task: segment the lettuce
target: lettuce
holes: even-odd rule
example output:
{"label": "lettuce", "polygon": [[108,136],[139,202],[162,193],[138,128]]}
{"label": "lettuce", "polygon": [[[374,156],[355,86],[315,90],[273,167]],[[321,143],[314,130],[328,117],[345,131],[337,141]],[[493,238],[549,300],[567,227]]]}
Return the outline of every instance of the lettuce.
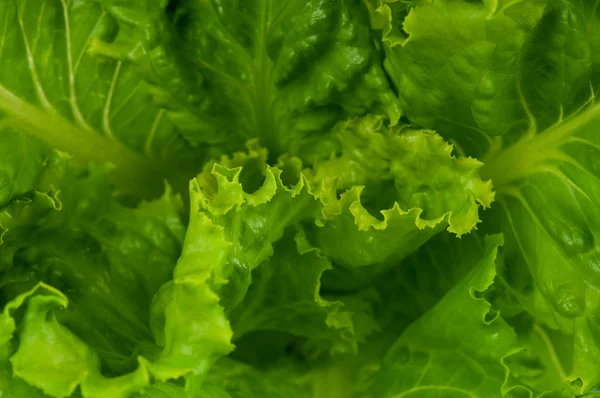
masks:
{"label": "lettuce", "polygon": [[0,9],[0,398],[59,398],[207,398],[594,397],[600,390],[600,166],[600,109],[594,98],[600,83],[600,10],[596,1],[574,0],[491,1],[443,0],[3,0]]}

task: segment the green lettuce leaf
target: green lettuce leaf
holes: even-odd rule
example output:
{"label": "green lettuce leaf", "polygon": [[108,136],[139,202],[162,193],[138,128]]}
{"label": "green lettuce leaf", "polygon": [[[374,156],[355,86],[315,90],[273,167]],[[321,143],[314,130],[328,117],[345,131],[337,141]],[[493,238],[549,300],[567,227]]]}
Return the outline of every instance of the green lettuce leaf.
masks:
{"label": "green lettuce leaf", "polygon": [[[356,351],[356,341],[372,331],[375,326],[369,322],[368,308],[358,296],[323,298],[320,289],[328,293],[339,290],[351,291],[407,255],[445,227],[459,235],[470,231],[478,221],[479,205],[488,206],[493,199],[490,182],[482,182],[477,173],[482,164],[472,159],[451,157],[452,147],[431,132],[387,130],[378,116],[342,123],[336,131],[342,148],[341,156],[316,164],[314,170],[307,169],[300,173],[301,165],[291,157],[282,157],[277,168],[267,166],[267,152],[250,141],[247,152],[221,158],[218,163],[209,163],[194,185],[192,196],[202,209],[198,217],[209,216],[213,223],[222,227],[225,241],[213,244],[214,256],[224,257],[224,265],[215,276],[214,284],[231,321],[235,338],[255,330],[276,330],[310,338],[315,346],[323,346],[319,341],[330,341],[332,352]],[[379,221],[362,205],[379,196],[391,201],[392,210],[383,210],[384,220]],[[190,229],[188,236],[191,242],[201,242],[204,237]],[[365,184],[369,196],[359,198],[357,184]],[[359,332],[351,320],[354,315],[362,319]],[[421,157],[428,157],[428,167],[418,166]],[[353,306],[357,313],[344,311],[343,303]],[[349,189],[338,200],[335,189]],[[375,155],[381,160],[379,164],[368,164]],[[352,267],[362,267],[366,271],[353,273]],[[396,189],[392,192],[384,192],[388,185]],[[319,184],[314,190],[308,180]],[[441,192],[443,196],[435,197],[434,192]]]}
{"label": "green lettuce leaf", "polygon": [[153,86],[154,99],[165,109],[170,118],[192,143],[206,142],[223,147],[237,149],[249,138],[258,138],[275,156],[288,152],[313,160],[319,153],[327,155],[328,147],[324,134],[338,121],[350,115],[361,115],[368,109],[378,109],[395,123],[400,117],[399,105],[381,68],[381,56],[375,46],[365,8],[357,1],[307,1],[301,0],[279,1],[262,0],[246,1],[180,1],[171,13],[166,1],[147,2],[126,2],[115,0],[99,0],[105,9],[119,21],[120,31],[116,38],[94,40],[91,51],[97,54],[129,61],[139,66]]}
{"label": "green lettuce leaf", "polygon": [[[574,396],[566,379],[562,360],[567,353],[570,339],[559,332],[554,331],[544,326],[527,314],[522,314],[506,318],[517,333],[520,345],[525,349],[506,359],[506,364],[509,368],[512,378],[511,383],[521,383],[528,386],[534,391],[555,390],[556,394],[560,393],[569,397]],[[497,297],[491,294],[492,300],[497,301]]]}
{"label": "green lettuce leaf", "polygon": [[243,302],[243,306],[238,306],[229,316],[236,337],[254,330],[272,330],[287,331],[296,335],[311,337],[311,344],[318,346],[330,346],[332,352],[356,351],[357,345],[353,321],[353,314],[344,308],[344,302],[335,300],[329,301],[320,293],[320,280],[323,272],[332,268],[331,263],[316,249],[311,246],[303,232],[289,229],[275,246],[273,256],[260,265],[252,275],[252,282]]}
{"label": "green lettuce leaf", "polygon": [[[0,276],[4,309],[2,324],[2,349],[10,363],[2,362],[6,372],[2,381],[17,392],[21,385],[13,380],[20,379],[52,396],[67,397],[79,389],[84,397],[126,397],[157,380],[175,379],[188,374],[204,374],[216,360],[231,350],[229,325],[216,296],[208,284],[211,268],[203,274],[200,269],[180,279],[177,270],[185,265],[175,265],[182,249],[185,230],[181,220],[182,206],[180,199],[168,189],[162,198],[149,202],[142,202],[133,208],[118,203],[108,182],[109,172],[106,167],[70,168],[64,165],[55,167],[67,171],[53,180],[55,189],[48,192],[34,191],[26,197],[14,200],[2,209],[0,219],[5,230],[3,237]],[[60,164],[69,161],[57,154]]]}
{"label": "green lettuce leaf", "polygon": [[[396,266],[378,276],[373,283],[378,298],[374,306],[374,316],[384,333],[394,340],[399,330],[403,330],[432,308],[438,302],[480,262],[484,254],[485,244],[480,233],[471,233],[459,239],[450,234],[440,233],[426,243]],[[405,303],[411,303],[410,307]]]}
{"label": "green lettuce leaf", "polygon": [[545,1],[523,2],[498,1],[494,2],[441,1],[436,2],[422,1],[409,2],[410,8],[403,2],[384,1],[378,11],[389,20],[383,31],[383,40],[386,50],[385,67],[399,91],[399,97],[410,120],[417,124],[449,134],[455,131],[459,134],[473,136],[476,144],[481,144],[481,134],[505,134],[525,126],[521,123],[526,117],[526,112],[521,103],[519,83],[522,77],[514,68],[528,44],[528,40],[543,12]]}
{"label": "green lettuce leaf", "polygon": [[184,398],[191,397],[214,398],[237,398],[254,397],[277,398],[298,398],[314,396],[310,383],[303,379],[302,373],[290,366],[285,366],[279,369],[266,371],[257,369],[241,362],[226,358],[216,363],[207,376],[202,381],[196,377],[188,377],[183,385],[168,383],[159,384],[146,388],[142,393],[133,396],[134,398],[151,396],[157,398]]}
{"label": "green lettuce leaf", "polygon": [[598,396],[600,389],[600,137],[600,105],[595,101],[600,82],[600,0],[4,0],[0,6],[0,398],[254,398],[358,398],[447,397],[568,398]]}
{"label": "green lettuce leaf", "polygon": [[597,132],[600,108],[595,102],[599,67],[597,55],[599,18],[597,2],[565,1],[547,2],[414,2],[410,8],[389,1],[378,9],[388,22],[383,31],[386,53],[386,68],[394,82],[409,119],[426,127],[436,129],[463,150],[483,158],[482,176],[492,180],[497,191],[497,207],[483,220],[487,231],[504,233],[506,244],[499,270],[506,311],[516,313],[525,310],[541,323],[569,341],[569,355],[560,356],[561,377],[572,383],[573,393],[584,394],[600,382],[600,374],[595,366],[600,350],[597,342],[598,280],[599,194],[597,158],[600,143]]}
{"label": "green lettuce leaf", "polygon": [[490,2],[443,1],[433,2],[416,0],[412,2],[384,1],[378,12],[388,22],[383,29],[383,40],[386,51],[385,67],[399,92],[399,97],[410,120],[428,128],[434,128],[448,137],[457,138],[458,143],[476,157],[483,155],[493,143],[488,136],[505,135],[506,142],[515,140],[527,129],[533,131],[542,130],[555,123],[563,115],[569,115],[579,108],[598,84],[598,60],[595,54],[599,44],[596,3],[575,0],[518,2],[504,1]]}
{"label": "green lettuce leaf", "polygon": [[375,275],[400,261],[437,233],[445,229],[459,237],[475,229],[479,220],[479,209],[489,207],[494,198],[491,182],[481,180],[479,173],[482,163],[472,158],[456,157],[452,154],[453,147],[432,131],[410,129],[406,126],[387,128],[380,117],[366,117],[342,123],[335,130],[341,147],[339,153],[328,160],[317,163],[309,176],[325,205],[323,226],[314,231],[316,245],[339,267],[325,275],[324,284],[328,288],[347,290],[368,283]]}
{"label": "green lettuce leaf", "polygon": [[227,392],[229,397],[234,398],[238,398],[258,396],[272,398],[298,398],[311,396],[311,387],[301,377],[301,373],[294,373],[294,369],[288,366],[267,372],[262,372],[242,363],[231,360],[223,360],[218,363],[207,377],[207,384],[220,387]]}
{"label": "green lettuce leaf", "polygon": [[[374,385],[374,397],[401,397],[405,396],[426,397],[436,396],[455,397],[469,396],[476,397],[504,396],[509,397],[572,397],[566,390],[560,389],[543,393],[533,391],[515,379],[506,364],[507,359],[522,349],[516,334],[485,298],[493,284],[496,273],[495,264],[498,248],[503,243],[500,235],[486,238],[482,256],[470,271],[443,296],[434,306],[406,328],[388,351]],[[462,259],[447,259],[445,266],[452,266]],[[441,275],[448,271],[440,270]]]}
{"label": "green lettuce leaf", "polygon": [[[108,40],[117,34],[118,28],[114,18],[102,11],[99,5],[74,1],[8,0],[0,4],[0,60],[3,66],[0,70],[0,135],[2,139],[2,151],[10,151],[11,155],[3,158],[0,168],[0,203],[4,203],[8,191],[18,194],[25,192],[22,185],[35,174],[34,169],[40,158],[37,141],[41,141],[53,148],[69,152],[82,161],[111,162],[120,171],[114,175],[120,182],[120,189],[133,193],[158,195],[163,187],[161,179],[155,176],[169,177],[177,184],[181,184],[179,174],[192,167],[192,163],[197,156],[190,151],[162,110],[151,103],[150,89],[133,66],[122,62],[98,59],[88,53],[89,42],[97,38]],[[17,177],[13,168],[18,168],[19,161],[10,159],[25,150],[24,144],[27,148],[26,166]],[[34,138],[13,138],[20,133]]]}
{"label": "green lettuce leaf", "polygon": [[[373,312],[373,316],[380,327],[381,333],[375,334],[368,346],[363,348],[363,352],[375,348],[373,341],[384,348],[392,345],[399,332],[411,327],[415,324],[442,300],[447,293],[477,267],[481,267],[482,259],[489,247],[479,233],[472,233],[459,240],[447,234],[439,234],[402,262],[401,266],[393,268],[376,279],[374,285],[378,293]],[[505,358],[504,362],[509,372],[505,392],[514,386],[517,392],[513,391],[519,397],[519,391],[525,391],[522,396],[531,396],[527,391],[536,392],[546,392],[547,396],[573,397],[568,390],[568,383],[564,383],[564,370],[560,362],[568,353],[568,337],[556,333],[539,324],[534,318],[522,313],[522,306],[514,300],[507,303],[501,277],[497,273],[494,282],[481,296],[493,305],[487,316],[489,320],[498,315],[517,333],[513,342],[520,350]],[[501,249],[495,263],[502,263],[503,254]],[[517,311],[510,311],[510,306],[516,307]],[[438,328],[435,334],[446,329]],[[377,357],[370,359],[378,363]]]}
{"label": "green lettuce leaf", "polygon": [[[126,396],[148,382],[148,375],[145,369],[139,368],[136,372],[117,378],[105,379],[100,373],[98,359],[93,350],[57,321],[54,310],[67,305],[67,298],[59,292],[41,283],[29,292],[22,294],[29,297],[26,311],[20,325],[18,349],[10,358],[13,374],[50,395],[59,397],[70,396],[80,384],[83,394],[87,396],[109,395],[116,396]],[[18,296],[6,309],[22,301],[22,296]],[[42,289],[47,290],[47,294],[37,294]]]}
{"label": "green lettuce leaf", "polygon": [[34,189],[40,172],[48,152],[42,144],[29,136],[18,133],[15,129],[5,128],[0,135],[0,206],[3,206],[10,201],[13,197],[22,195]]}
{"label": "green lettuce leaf", "polygon": [[[323,204],[311,192],[305,177],[301,175],[288,175],[284,179],[282,170],[266,164],[267,152],[250,142],[248,153],[238,153],[231,157],[223,157],[219,163],[209,163],[202,174],[192,184],[192,197],[193,209],[182,257],[174,277],[186,278],[186,273],[204,265],[205,259],[197,253],[195,247],[205,247],[219,263],[212,276],[212,286],[218,294],[232,324],[235,339],[255,330],[279,330],[310,338],[318,345],[322,342],[333,350],[355,349],[356,339],[349,313],[342,310],[343,302],[327,300],[320,295],[320,276],[332,266],[308,241],[302,231],[302,222],[314,223],[319,216]],[[211,234],[214,240],[208,248],[206,231],[193,226],[209,223],[213,226]],[[295,181],[294,185],[285,185],[284,180]]]}

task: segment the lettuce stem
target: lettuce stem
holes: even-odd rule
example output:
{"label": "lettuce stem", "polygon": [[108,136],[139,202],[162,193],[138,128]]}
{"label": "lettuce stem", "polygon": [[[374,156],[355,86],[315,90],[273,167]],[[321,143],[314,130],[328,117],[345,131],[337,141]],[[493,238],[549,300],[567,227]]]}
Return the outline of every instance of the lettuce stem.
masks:
{"label": "lettuce stem", "polygon": [[98,163],[111,163],[120,171],[113,174],[118,178],[116,182],[119,188],[129,193],[138,193],[149,198],[155,196],[162,192],[164,175],[159,169],[141,156],[130,150],[119,142],[101,135],[92,130],[79,127],[52,110],[46,111],[21,99],[0,84],[0,108],[7,117],[7,123],[30,135],[54,148],[70,153],[80,160]]}

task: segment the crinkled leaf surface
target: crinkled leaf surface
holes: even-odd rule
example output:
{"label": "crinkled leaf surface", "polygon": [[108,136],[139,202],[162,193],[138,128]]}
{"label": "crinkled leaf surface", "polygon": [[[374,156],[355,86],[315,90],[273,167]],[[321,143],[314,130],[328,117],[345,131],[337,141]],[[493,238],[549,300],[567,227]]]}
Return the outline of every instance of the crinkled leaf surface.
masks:
{"label": "crinkled leaf surface", "polygon": [[[490,182],[482,182],[478,175],[479,163],[472,159],[451,157],[452,148],[432,132],[411,132],[379,131],[383,126],[378,118],[369,118],[341,126],[340,140],[344,148],[341,156],[316,165],[314,172],[294,176],[291,159],[281,159],[281,169],[266,166],[267,154],[265,150],[250,144],[248,153],[239,153],[208,166],[197,180],[197,200],[204,211],[198,215],[209,218],[222,227],[226,240],[213,245],[214,255],[225,259],[215,278],[223,305],[229,310],[235,332],[239,335],[255,330],[273,329],[316,339],[352,340],[354,332],[349,312],[339,311],[342,302],[328,302],[320,296],[322,274],[325,291],[353,289],[357,284],[368,282],[364,275],[374,275],[408,254],[444,227],[458,234],[467,232],[477,224],[479,205],[487,206],[493,199]],[[392,209],[383,211],[385,221],[379,221],[364,208],[356,184],[366,184],[371,198],[391,196]],[[350,274],[342,268],[354,266],[367,269],[363,276]],[[204,237],[189,231],[190,242],[200,242]],[[419,157],[430,157],[427,168],[419,166]],[[397,191],[384,193],[386,179]],[[350,188],[339,200],[335,197],[338,189]],[[368,164],[376,153],[382,164]],[[297,290],[288,290],[286,285],[298,283]],[[436,200],[430,193],[435,191],[444,195]],[[313,189],[309,181],[320,185]],[[431,181],[431,186],[425,185],[421,181]],[[398,202],[409,209],[402,210]]]}
{"label": "crinkled leaf surface", "polygon": [[591,364],[599,354],[595,338],[598,289],[597,277],[599,208],[598,159],[599,136],[597,131],[599,109],[594,97],[598,87],[598,5],[597,1],[511,2],[416,2],[408,9],[391,2],[378,10],[389,20],[384,32],[386,47],[386,68],[394,81],[411,120],[451,137],[463,150],[484,158],[482,176],[491,178],[497,190],[498,205],[485,222],[488,230],[504,232],[506,240],[506,252],[500,271],[506,288],[536,319],[571,336],[571,359],[565,358],[566,379],[572,382],[575,393],[585,393],[600,381],[600,375]]}
{"label": "crinkled leaf surface", "polygon": [[68,397],[339,398],[460,397],[567,398],[596,396],[600,382],[598,244],[600,217],[598,106],[599,2],[579,0],[281,0],[7,0],[0,3],[0,333],[0,397]]}
{"label": "crinkled leaf surface", "polygon": [[186,273],[203,266],[205,259],[194,252],[194,247],[206,245],[206,232],[191,227],[197,223],[212,222],[214,242],[206,248],[221,265],[213,274],[213,284],[232,323],[236,338],[255,330],[279,330],[314,339],[316,345],[322,340],[333,349],[337,345],[342,352],[356,345],[350,314],[341,310],[342,302],[330,302],[320,296],[320,276],[332,266],[308,241],[300,229],[303,222],[315,223],[323,204],[312,194],[304,176],[300,176],[295,185],[290,188],[283,183],[281,170],[266,165],[266,150],[251,147],[247,154],[239,153],[230,158],[222,158],[220,163],[211,164],[193,184],[192,197],[199,211],[192,215],[192,223],[187,235],[184,255],[175,275],[186,279]]}
{"label": "crinkled leaf surface", "polygon": [[344,290],[352,289],[369,282],[373,276],[404,258],[434,235],[445,229],[459,236],[473,230],[479,221],[480,209],[490,206],[494,198],[491,182],[482,180],[478,174],[482,164],[475,159],[453,156],[453,147],[432,131],[391,128],[386,128],[379,117],[369,117],[349,121],[338,126],[336,133],[341,146],[339,155],[316,164],[309,177],[323,198],[325,215],[324,226],[314,231],[316,243],[339,268],[325,275],[325,287]]}
{"label": "crinkled leaf surface", "polygon": [[92,48],[96,53],[131,61],[145,71],[149,82],[154,86],[156,101],[166,109],[172,120],[192,143],[207,142],[234,149],[249,138],[257,138],[276,155],[288,152],[313,160],[319,152],[326,154],[330,149],[324,135],[336,122],[350,115],[360,115],[370,108],[378,109],[396,123],[401,110],[381,68],[381,57],[375,46],[365,10],[360,2],[348,0],[338,1],[295,0],[285,1],[260,0],[246,1],[180,1],[174,16],[165,11],[166,2],[130,2],[102,0],[105,9],[120,21],[121,33],[113,40],[96,41]]}
{"label": "crinkled leaf surface", "polygon": [[[134,209],[117,203],[107,182],[108,170],[92,167],[84,174],[77,168],[65,172],[62,179],[52,180],[59,193],[34,191],[31,196],[13,201],[2,209],[0,218],[5,229],[2,251],[1,275],[3,300],[8,300],[3,317],[3,349],[8,352],[13,376],[23,380],[52,396],[70,396],[78,387],[85,397],[125,397],[149,384],[151,379],[166,380],[189,374],[203,374],[216,359],[230,351],[230,331],[217,298],[201,275],[195,275],[189,280],[171,279],[181,250],[185,231],[180,216],[182,204],[169,190],[160,200],[139,203]],[[54,168],[65,169],[67,160],[62,158]],[[17,384],[9,379],[10,388]]]}

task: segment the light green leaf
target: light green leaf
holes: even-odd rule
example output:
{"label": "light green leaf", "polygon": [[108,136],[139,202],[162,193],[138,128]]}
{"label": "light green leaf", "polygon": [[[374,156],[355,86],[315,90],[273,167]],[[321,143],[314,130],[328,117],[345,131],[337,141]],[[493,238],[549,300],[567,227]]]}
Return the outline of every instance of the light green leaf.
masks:
{"label": "light green leaf", "polygon": [[[3,296],[18,304],[7,304],[2,320],[2,349],[10,351],[12,366],[5,368],[10,389],[17,388],[12,380],[19,378],[53,396],[70,396],[78,386],[84,397],[126,397],[155,380],[175,379],[188,374],[204,374],[218,358],[231,350],[229,327],[217,298],[199,273],[171,280],[182,245],[185,231],[180,219],[181,203],[168,189],[160,200],[139,203],[135,208],[124,207],[115,200],[104,168],[90,167],[85,174],[76,168],[53,180],[55,186],[61,189],[59,204],[47,194],[35,192],[26,200],[12,201],[0,214],[6,227],[2,249],[1,283]],[[10,309],[23,303],[22,294],[32,288],[24,318],[11,317]],[[33,294],[42,281],[53,293],[49,295]],[[12,337],[15,323],[19,325],[19,339]]]}
{"label": "light green leaf", "polygon": [[51,293],[55,291],[45,286],[39,285],[33,289],[20,295],[5,306],[3,311],[0,315],[0,397],[5,398],[45,398],[49,397],[40,390],[33,387],[23,380],[17,377],[13,374],[11,365],[9,359],[14,351],[14,348],[10,341],[16,329],[16,325],[13,319],[13,313],[19,309],[31,296],[41,290],[46,290]]}
{"label": "light green leaf", "polygon": [[[197,204],[201,217],[208,217],[217,225],[224,230],[225,242],[214,246],[215,255],[226,256],[226,266],[215,274],[214,284],[218,286],[225,308],[230,309],[236,306],[243,298],[251,282],[251,271],[274,254],[273,244],[283,236],[285,229],[306,220],[314,222],[317,218],[322,207],[321,203],[310,191],[306,178],[301,175],[282,176],[282,169],[266,165],[266,150],[255,147],[251,143],[247,154],[238,152],[231,157],[223,157],[219,163],[208,163],[204,171],[192,184],[193,202]],[[189,230],[187,237],[191,245],[202,241],[204,237]],[[293,185],[287,186],[283,179],[293,181]],[[191,270],[194,265],[190,263]]]}
{"label": "light green leaf", "polygon": [[[14,375],[39,388],[51,396],[60,397],[70,396],[80,384],[85,396],[107,396],[124,397],[149,382],[146,370],[142,368],[132,374],[118,378],[107,380],[100,374],[97,355],[70,331],[59,324],[53,313],[53,309],[67,306],[67,298],[50,287],[44,287],[50,291],[51,295],[36,295],[30,298],[27,310],[21,326],[18,349],[10,359]],[[101,383],[102,387],[100,392],[97,383]]]}
{"label": "light green leaf", "polygon": [[[251,144],[248,153],[238,153],[229,158],[223,157],[219,163],[209,163],[202,174],[192,184],[192,202],[195,207],[184,247],[184,254],[175,273],[176,278],[187,278],[188,274],[205,267],[206,256],[220,264],[212,272],[212,284],[228,314],[236,339],[247,333],[257,330],[278,330],[309,338],[316,345],[326,346],[330,349],[343,351],[355,349],[356,339],[349,313],[341,310],[342,303],[335,300],[329,301],[321,297],[319,291],[321,274],[331,266],[296,228],[300,228],[303,222],[315,224],[323,205],[311,192],[305,177],[300,174],[283,176],[282,169],[266,166],[266,151]],[[211,229],[200,229],[193,226],[211,224]],[[203,256],[196,252],[201,249],[211,254]],[[295,180],[294,185],[286,186],[284,179],[288,182]]]}
{"label": "light green leaf", "polygon": [[222,227],[213,223],[205,214],[199,211],[199,198],[196,194],[197,185],[191,183],[191,217],[181,256],[175,269],[173,281],[163,285],[153,300],[150,324],[158,345],[165,347],[156,362],[150,365],[154,376],[162,381],[179,378],[188,374],[205,374],[216,360],[232,351],[234,347],[231,343],[232,332],[219,298],[213,286],[213,278],[221,273],[226,264],[222,249],[226,244]]}
{"label": "light green leaf", "polygon": [[379,117],[368,117],[341,123],[336,132],[342,149],[339,155],[329,160],[317,163],[309,178],[319,187],[316,192],[324,198],[324,226],[314,231],[317,246],[341,269],[325,274],[325,287],[347,290],[369,282],[373,276],[404,258],[437,233],[445,229],[460,236],[473,230],[479,221],[479,209],[489,207],[494,198],[490,181],[484,182],[479,176],[480,162],[471,158],[457,158],[452,153],[453,147],[431,131],[402,128],[386,128]]}

